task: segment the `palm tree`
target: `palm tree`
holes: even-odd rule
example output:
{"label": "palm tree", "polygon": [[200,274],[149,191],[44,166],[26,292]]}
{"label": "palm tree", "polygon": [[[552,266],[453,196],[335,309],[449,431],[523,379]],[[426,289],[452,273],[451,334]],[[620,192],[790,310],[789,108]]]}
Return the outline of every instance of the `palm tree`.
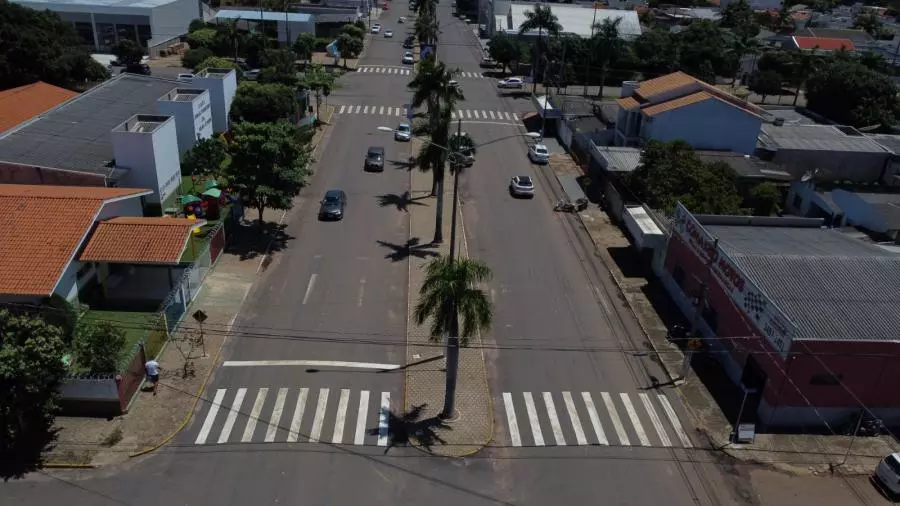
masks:
{"label": "palm tree", "polygon": [[536,91],[537,69],[540,60],[540,49],[542,42],[543,33],[545,30],[552,36],[558,35],[563,26],[558,22],[558,18],[553,14],[550,7],[540,4],[536,4],[533,11],[525,11],[524,15],[526,19],[520,24],[519,33],[521,35],[527,31],[538,30],[538,37],[536,43],[536,51],[532,69],[533,82],[532,93]]}
{"label": "palm tree", "polygon": [[730,61],[734,68],[734,74],[731,85],[733,89],[740,70],[744,56],[755,54],[758,50],[758,44],[754,38],[744,34],[742,35],[735,35],[729,39],[726,53]]}
{"label": "palm tree", "polygon": [[491,271],[484,263],[471,259],[454,259],[448,256],[441,256],[428,263],[426,267],[426,279],[419,292],[419,300],[414,309],[414,317],[417,324],[421,325],[430,319],[430,333],[432,341],[439,341],[446,338],[446,382],[444,406],[440,416],[444,418],[452,417],[455,410],[455,396],[459,356],[459,347],[467,344],[470,337],[475,336],[477,332],[489,329],[492,321],[493,311],[492,304],[484,291],[476,286],[491,279]]}
{"label": "palm tree", "polygon": [[437,43],[440,30],[440,26],[435,15],[432,13],[424,13],[417,17],[414,27],[414,34],[421,45],[422,44],[429,44],[433,45]]}
{"label": "palm tree", "polygon": [[810,52],[804,51],[798,52],[795,56],[794,67],[793,72],[797,87],[793,103],[795,107],[802,88],[804,88],[809,77],[816,72],[821,60],[816,55],[816,51],[819,47],[814,47]]}
{"label": "palm tree", "polygon": [[596,30],[591,42],[593,46],[593,55],[599,61],[600,69],[600,85],[597,97],[602,98],[603,89],[605,82],[606,73],[611,63],[620,58],[625,46],[619,34],[619,26],[623,18],[617,18],[613,20],[605,19],[600,23],[594,24],[593,29]]}

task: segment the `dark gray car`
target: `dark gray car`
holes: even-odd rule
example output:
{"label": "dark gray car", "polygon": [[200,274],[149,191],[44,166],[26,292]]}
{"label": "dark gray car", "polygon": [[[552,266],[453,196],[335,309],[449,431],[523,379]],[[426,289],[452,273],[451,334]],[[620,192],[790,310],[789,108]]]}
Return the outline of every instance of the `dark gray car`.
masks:
{"label": "dark gray car", "polygon": [[365,162],[365,170],[380,172],[384,170],[385,147],[370,147],[367,152]]}
{"label": "dark gray car", "polygon": [[327,190],[320,204],[319,215],[319,220],[340,220],[343,218],[347,200],[345,191],[337,189]]}

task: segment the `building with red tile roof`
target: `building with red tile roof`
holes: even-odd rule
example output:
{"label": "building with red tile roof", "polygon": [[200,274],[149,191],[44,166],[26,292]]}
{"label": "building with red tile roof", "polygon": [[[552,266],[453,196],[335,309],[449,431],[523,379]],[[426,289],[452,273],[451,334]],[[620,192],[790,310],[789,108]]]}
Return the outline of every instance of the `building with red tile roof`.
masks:
{"label": "building with red tile roof", "polygon": [[78,93],[39,81],[34,83],[6,90],[0,92],[0,133],[8,130],[52,109],[75,97]]}
{"label": "building with red tile roof", "polygon": [[178,265],[190,239],[192,230],[205,224],[204,220],[164,217],[155,218],[122,216],[98,223],[79,258],[83,262],[107,262],[114,263]]}
{"label": "building with red tile roof", "polygon": [[838,51],[842,50],[855,52],[856,48],[852,40],[848,39],[840,38],[810,37],[802,36],[792,36],[790,44],[792,48],[797,49],[810,51],[814,50],[824,52]]}

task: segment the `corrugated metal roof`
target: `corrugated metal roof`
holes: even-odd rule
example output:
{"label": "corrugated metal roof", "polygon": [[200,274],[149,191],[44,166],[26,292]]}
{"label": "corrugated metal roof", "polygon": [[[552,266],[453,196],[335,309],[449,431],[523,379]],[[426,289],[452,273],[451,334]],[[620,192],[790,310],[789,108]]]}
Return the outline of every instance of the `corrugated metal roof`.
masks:
{"label": "corrugated metal roof", "polygon": [[[891,152],[876,142],[869,136],[865,136],[847,127],[839,127],[828,125],[787,125],[779,126],[763,124],[760,134],[760,142],[763,147],[770,149],[786,149],[855,152],[886,153]],[[849,135],[843,130],[850,131],[854,135]]]}
{"label": "corrugated metal roof", "polygon": [[617,172],[630,172],[636,169],[640,165],[642,150],[638,148],[622,147],[605,147],[597,146],[596,150],[599,156],[603,158],[607,165],[606,170]]}
{"label": "corrugated metal roof", "polygon": [[312,14],[302,13],[290,13],[266,11],[252,10],[220,10],[216,15],[216,19],[239,19],[251,21],[257,21],[261,18],[266,21],[278,21],[283,22],[287,19],[290,22],[310,22],[313,18]]}

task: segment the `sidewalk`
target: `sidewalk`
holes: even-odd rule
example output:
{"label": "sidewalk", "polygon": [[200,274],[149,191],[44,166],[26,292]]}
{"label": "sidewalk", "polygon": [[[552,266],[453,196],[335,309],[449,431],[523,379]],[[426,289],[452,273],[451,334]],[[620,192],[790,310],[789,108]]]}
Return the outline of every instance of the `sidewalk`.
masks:
{"label": "sidewalk", "polygon": [[[874,438],[856,438],[845,463],[844,458],[852,438],[845,436],[827,436],[808,434],[787,434],[759,433],[752,444],[734,444],[730,442],[732,424],[722,407],[731,414],[730,400],[736,399],[734,394],[725,390],[730,383],[713,359],[705,359],[704,354],[695,354],[687,381],[676,388],[694,425],[712,447],[742,461],[767,465],[782,471],[798,474],[829,474],[831,465],[843,463],[836,469],[846,475],[871,473],[879,459],[894,451],[896,446],[888,437]],[[595,247],[597,254],[609,270],[667,374],[670,382],[680,378],[684,356],[681,349],[667,339],[667,329],[676,322],[684,320],[665,291],[646,266],[641,263],[630,242],[620,227],[600,207],[592,206],[578,214]],[[583,173],[570,156],[551,158],[551,168],[557,172]]]}
{"label": "sidewalk", "polygon": [[[420,327],[415,324],[412,315],[424,277],[424,265],[437,254],[448,254],[452,208],[452,179],[448,171],[445,192],[443,220],[444,230],[444,244],[431,246],[427,244],[433,236],[436,199],[428,197],[432,186],[432,175],[413,168],[411,174],[411,198],[421,205],[410,206],[410,245],[423,244],[410,247],[409,300],[407,342],[407,367],[404,412],[410,414],[421,407],[422,413],[416,420],[417,426],[422,427],[413,444],[437,455],[461,457],[477,452],[489,443],[493,433],[493,414],[483,353],[480,348],[461,348],[460,353],[456,406],[459,416],[456,421],[442,422],[437,417],[443,406],[445,386],[445,363],[442,349],[431,342],[427,323]],[[461,212],[457,232],[459,257],[468,255]],[[480,338],[472,338],[470,344],[479,344]],[[414,153],[419,146],[413,146]]]}
{"label": "sidewalk", "polygon": [[[155,450],[171,441],[189,422],[199,403],[209,401],[202,397],[208,380],[218,366],[220,354],[243,303],[258,275],[269,263],[269,251],[278,249],[280,232],[285,225],[271,222],[267,233],[260,235],[252,225],[240,225],[227,239],[226,249],[204,281],[199,294],[185,313],[184,319],[156,358],[162,368],[156,395],[144,390],[140,391],[132,402],[128,413],[112,419],[77,417],[58,417],[55,424],[59,431],[56,447],[45,454],[46,467],[89,467],[116,464]],[[203,348],[197,340],[198,324],[189,317],[199,308],[209,316],[204,325]],[[317,147],[328,131],[326,126],[316,133],[313,143]],[[269,220],[278,220],[281,212],[269,211]],[[328,121],[334,108],[329,106],[325,116]]]}

